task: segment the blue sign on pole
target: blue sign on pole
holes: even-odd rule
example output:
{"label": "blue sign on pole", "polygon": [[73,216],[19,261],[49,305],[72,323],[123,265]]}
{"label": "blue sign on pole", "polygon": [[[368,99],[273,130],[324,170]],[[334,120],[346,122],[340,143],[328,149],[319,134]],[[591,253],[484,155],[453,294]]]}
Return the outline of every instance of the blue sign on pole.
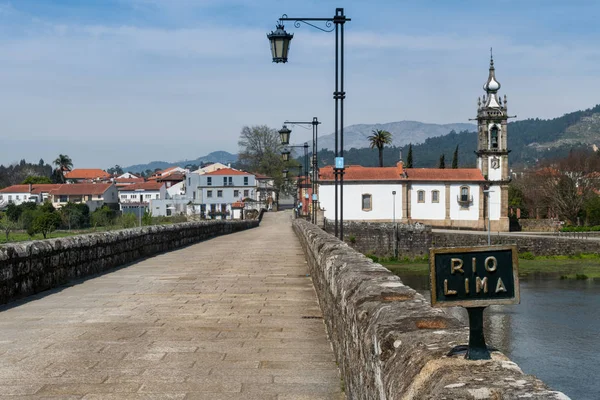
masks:
{"label": "blue sign on pole", "polygon": [[342,157],[336,157],[335,160],[335,165],[336,169],[343,169],[344,167],[344,158]]}
{"label": "blue sign on pole", "polygon": [[312,196],[312,200],[315,201],[319,200],[318,199],[317,194],[313,194]]}

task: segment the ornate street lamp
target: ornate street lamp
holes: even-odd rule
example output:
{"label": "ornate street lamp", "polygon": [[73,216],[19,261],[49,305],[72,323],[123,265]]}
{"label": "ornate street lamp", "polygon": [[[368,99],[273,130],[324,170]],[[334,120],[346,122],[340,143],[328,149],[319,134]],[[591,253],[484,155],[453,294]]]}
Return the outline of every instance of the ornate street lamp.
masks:
{"label": "ornate street lamp", "polygon": [[282,161],[286,162],[289,161],[290,151],[286,149],[285,150],[281,152],[282,160]]}
{"label": "ornate street lamp", "polygon": [[273,62],[278,63],[286,63],[289,50],[289,46],[292,39],[293,35],[286,32],[283,24],[279,23],[276,27],[276,30],[267,35],[268,38],[271,44],[271,50],[272,54]]}
{"label": "ornate street lamp", "polygon": [[[273,63],[287,62],[289,44],[293,36],[284,30],[283,21],[294,21],[294,25],[297,29],[303,23],[324,32],[335,32],[335,89],[333,96],[335,103],[335,147],[334,151],[335,157],[334,175],[335,179],[335,235],[338,236],[338,226],[339,228],[339,238],[343,241],[343,187],[344,165],[344,142],[343,138],[344,116],[344,101],[346,94],[344,90],[344,24],[352,19],[345,17],[343,8],[336,8],[334,18],[290,18],[285,14],[279,19],[276,30],[267,35],[271,45]],[[315,22],[324,22],[325,28],[314,25]],[[338,203],[339,205],[339,225],[338,222]],[[339,184],[339,199],[338,196],[338,182]]]}
{"label": "ornate street lamp", "polygon": [[282,175],[283,179],[287,179],[288,175],[288,172],[290,172],[286,169],[282,171]]}
{"label": "ornate street lamp", "polygon": [[283,125],[281,129],[278,131],[280,135],[281,143],[283,145],[288,145],[289,143],[289,141],[291,130],[288,129],[286,125]]}

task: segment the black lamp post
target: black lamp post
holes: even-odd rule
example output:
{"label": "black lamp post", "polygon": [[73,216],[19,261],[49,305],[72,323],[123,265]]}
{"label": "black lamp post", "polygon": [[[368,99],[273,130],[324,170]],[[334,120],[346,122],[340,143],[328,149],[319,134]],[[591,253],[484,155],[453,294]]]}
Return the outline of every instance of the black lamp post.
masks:
{"label": "black lamp post", "polygon": [[282,157],[282,161],[287,162],[289,161],[290,152],[289,150],[285,150],[281,152]]}
{"label": "black lamp post", "polygon": [[[311,178],[312,200],[312,205],[311,222],[316,225],[317,221],[318,197],[318,148],[318,125],[322,123],[319,122],[317,117],[313,117],[312,121],[309,122],[285,121],[285,124],[296,125],[312,125],[312,132],[313,142],[312,147],[312,171]],[[285,152],[282,152],[282,157],[283,161],[289,160],[289,151],[287,160],[284,155]]]}
{"label": "black lamp post", "polygon": [[[339,238],[343,241],[343,183],[344,167],[343,126],[345,93],[344,88],[344,23],[351,20],[345,16],[343,8],[336,8],[334,18],[290,18],[285,14],[280,18],[275,30],[267,35],[270,42],[273,62],[280,63],[287,62],[290,42],[294,35],[286,32],[283,25],[282,21],[294,21],[294,25],[297,29],[303,23],[325,32],[331,32],[335,30],[336,39],[335,44],[335,89],[333,96],[335,103],[335,164],[334,168],[335,184],[335,235],[338,236],[338,202],[339,204]],[[318,27],[312,22],[325,22],[325,28]],[[341,201],[338,201],[338,181],[339,183],[339,197]]]}

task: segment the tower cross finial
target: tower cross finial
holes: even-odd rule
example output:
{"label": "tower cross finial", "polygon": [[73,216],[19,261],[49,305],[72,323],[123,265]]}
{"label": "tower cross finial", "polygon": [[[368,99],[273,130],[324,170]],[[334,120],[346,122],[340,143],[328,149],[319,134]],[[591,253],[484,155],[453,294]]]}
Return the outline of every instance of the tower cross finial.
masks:
{"label": "tower cross finial", "polygon": [[492,47],[490,47],[490,65],[493,66],[493,54]]}

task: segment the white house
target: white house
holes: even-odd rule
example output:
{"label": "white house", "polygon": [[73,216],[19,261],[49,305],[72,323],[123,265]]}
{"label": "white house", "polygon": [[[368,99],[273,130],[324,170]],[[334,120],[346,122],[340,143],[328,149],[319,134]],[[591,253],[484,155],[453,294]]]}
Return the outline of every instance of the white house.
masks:
{"label": "white house", "polygon": [[232,214],[232,204],[248,198],[253,199],[256,194],[256,180],[253,174],[229,168],[225,168],[202,174],[191,173],[186,175],[186,198],[190,200],[194,207],[194,211],[203,215],[221,218],[231,218]]}
{"label": "white house", "polygon": [[60,184],[26,184],[22,185],[14,185],[0,190],[0,208],[4,208],[10,203],[18,205],[24,202],[29,202],[42,203],[48,198],[51,191],[61,186]]}
{"label": "white house", "polygon": [[166,199],[166,185],[162,182],[151,181],[142,183],[133,184],[121,187],[118,190],[120,204],[131,203],[142,203],[148,205],[150,200],[159,199]]}

